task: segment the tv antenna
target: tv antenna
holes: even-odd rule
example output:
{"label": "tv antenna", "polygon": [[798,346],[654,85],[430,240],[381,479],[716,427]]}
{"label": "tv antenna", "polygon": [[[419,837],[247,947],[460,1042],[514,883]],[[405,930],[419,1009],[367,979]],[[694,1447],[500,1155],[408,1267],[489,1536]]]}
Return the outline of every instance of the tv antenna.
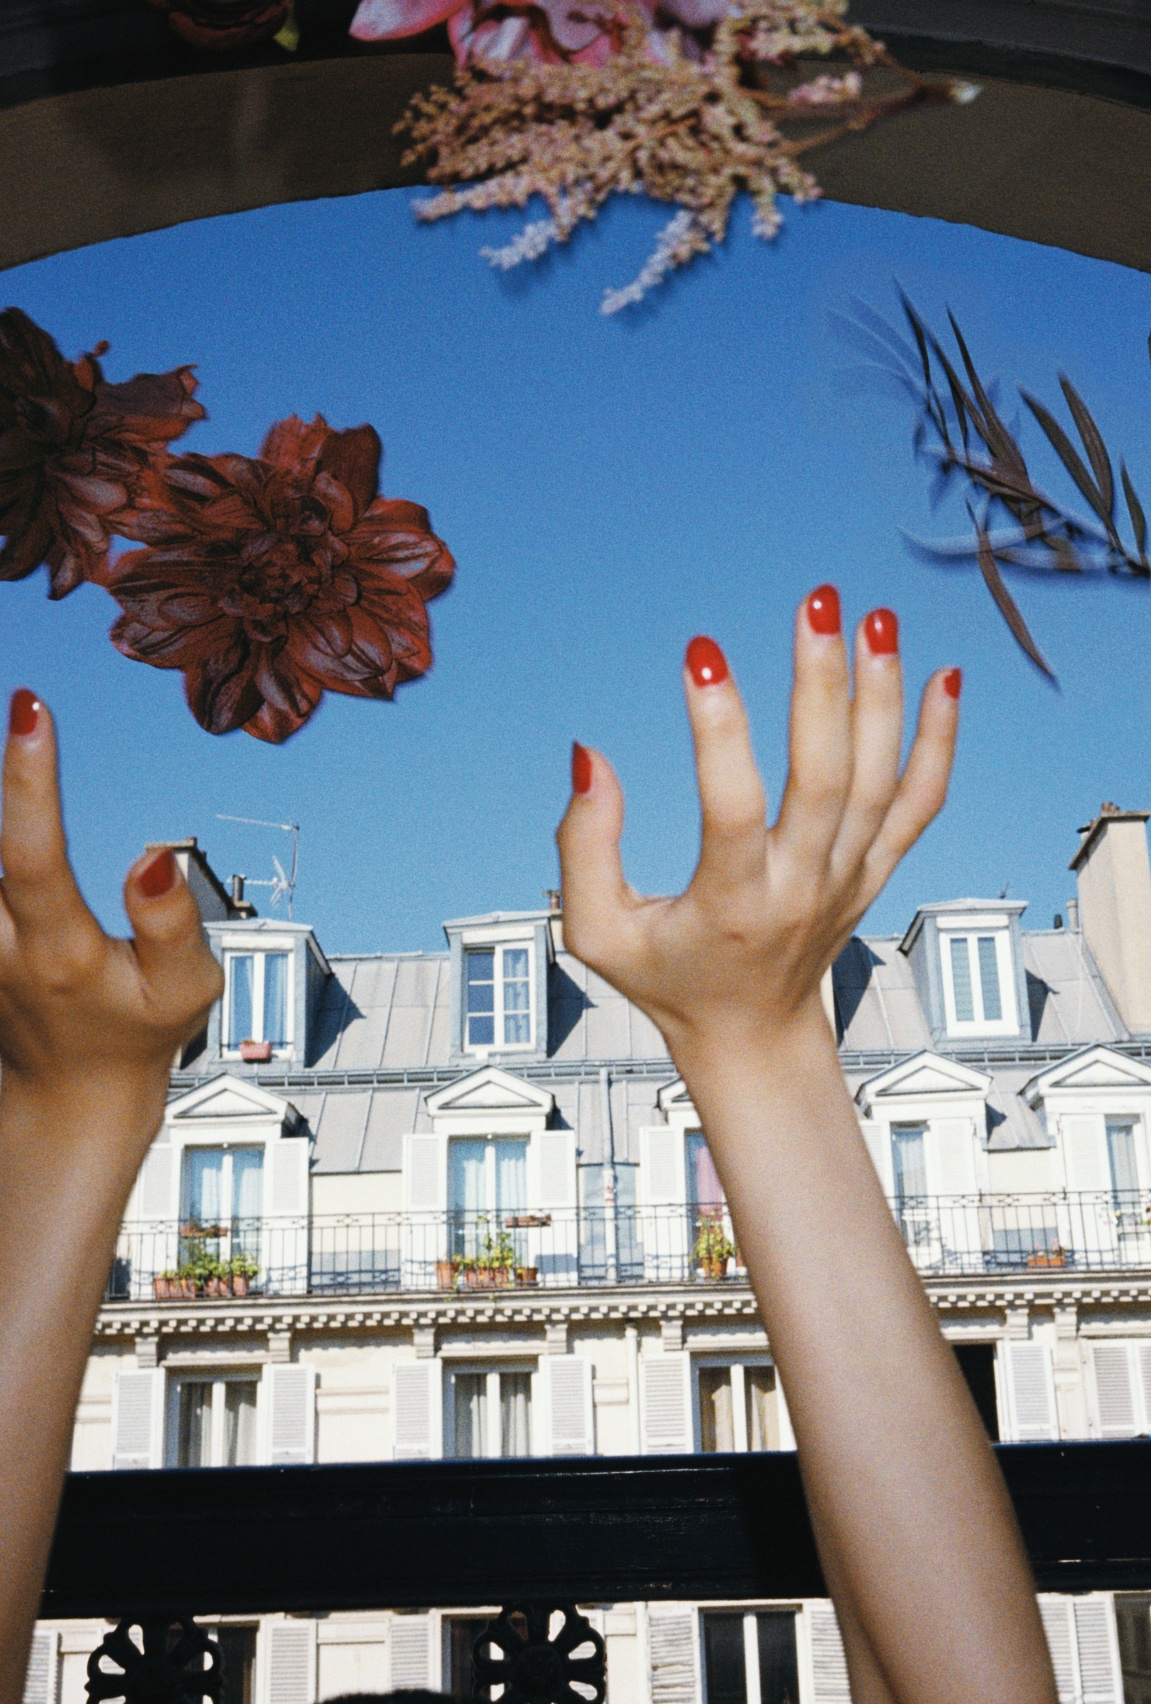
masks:
{"label": "tv antenna", "polygon": [[255,879],[243,878],[245,885],[270,889],[270,903],[274,907],[285,897],[287,901],[287,919],[292,922],[294,889],[297,881],[298,861],[299,824],[248,818],[224,813],[216,813],[217,819],[247,825],[279,830],[292,836],[290,871],[286,873],[279,859],[273,855],[274,877],[266,879]]}

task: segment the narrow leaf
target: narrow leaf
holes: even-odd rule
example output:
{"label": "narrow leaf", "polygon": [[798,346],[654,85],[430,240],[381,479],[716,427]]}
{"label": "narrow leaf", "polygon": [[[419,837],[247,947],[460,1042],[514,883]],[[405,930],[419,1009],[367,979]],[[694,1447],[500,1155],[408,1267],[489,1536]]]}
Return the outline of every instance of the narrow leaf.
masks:
{"label": "narrow leaf", "polygon": [[978,544],[978,561],[983,578],[995,602],[1017,642],[1029,658],[1053,684],[1057,684],[1056,677],[1035,643],[1019,610],[1003,582],[987,533],[972,513]]}
{"label": "narrow leaf", "polygon": [[1146,551],[1147,527],[1143,508],[1131,482],[1125,463],[1121,463],[1121,479],[1141,564],[1149,568]]}
{"label": "narrow leaf", "polygon": [[1087,453],[1102,500],[1106,506],[1109,519],[1114,517],[1114,489],[1112,468],[1106,446],[1090,412],[1064,374],[1059,373],[1060,384]]}
{"label": "narrow leaf", "polygon": [[1082,494],[1106,526],[1112,524],[1110,511],[1087,469],[1062,428],[1041,402],[1022,389],[1020,395],[1032,412]]}
{"label": "narrow leaf", "polygon": [[1025,475],[1026,467],[1021,451],[999,416],[976,370],[959,327],[952,313],[948,309],[948,316],[976,401],[983,417],[985,441],[995,457]]}

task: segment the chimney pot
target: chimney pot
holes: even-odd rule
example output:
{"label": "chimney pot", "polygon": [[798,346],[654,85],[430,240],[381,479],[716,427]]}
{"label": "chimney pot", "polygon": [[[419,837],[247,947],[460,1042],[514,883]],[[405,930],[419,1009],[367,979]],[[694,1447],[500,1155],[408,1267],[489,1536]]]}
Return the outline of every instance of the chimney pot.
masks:
{"label": "chimney pot", "polygon": [[240,905],[244,902],[244,894],[245,876],[240,874],[233,874],[231,881],[231,896],[233,904]]}
{"label": "chimney pot", "polygon": [[1064,922],[1062,914],[1058,913],[1054,914],[1053,926],[1055,930],[1062,930],[1064,926]]}

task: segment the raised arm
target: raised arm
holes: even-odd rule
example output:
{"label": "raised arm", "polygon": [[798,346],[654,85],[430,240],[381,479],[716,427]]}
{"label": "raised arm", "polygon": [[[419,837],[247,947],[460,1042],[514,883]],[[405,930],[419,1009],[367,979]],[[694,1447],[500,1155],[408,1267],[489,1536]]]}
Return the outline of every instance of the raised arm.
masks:
{"label": "raised arm", "polygon": [[944,803],[956,735],[959,671],[936,673],[924,693],[916,739],[901,775],[902,691],[895,616],[884,609],[868,615],[856,635],[852,697],[835,589],[823,586],[806,600],[797,616],[789,778],[776,822],[771,828],[742,703],[719,647],[702,637],[688,645],[685,680],[702,808],[701,856],[689,888],[677,898],[642,898],[625,881],[618,853],[624,802],[614,771],[601,755],[574,748],[572,799],[559,831],[566,945],[654,1019],[690,1091],[724,1186],[792,1416],[801,1471],[822,1561],[843,1631],[855,1704],[1056,1704],[1055,1687],[1027,1563],[1007,1494],[970,1395],[903,1247],[862,1138],[820,998],[819,981],[892,871]]}
{"label": "raised arm", "polygon": [[50,714],[23,690],[13,697],[3,773],[0,903],[0,1533],[0,1704],[18,1704],[62,1481],[68,1462],[76,1402],[122,1214],[137,1171],[162,1119],[171,1064],[177,1048],[195,1034],[222,985],[221,974],[205,942],[194,902],[170,852],[152,853],[132,867],[125,886],[125,905],[134,930],[133,941],[107,938],[83,902],[68,863],[57,784],[55,738]]}

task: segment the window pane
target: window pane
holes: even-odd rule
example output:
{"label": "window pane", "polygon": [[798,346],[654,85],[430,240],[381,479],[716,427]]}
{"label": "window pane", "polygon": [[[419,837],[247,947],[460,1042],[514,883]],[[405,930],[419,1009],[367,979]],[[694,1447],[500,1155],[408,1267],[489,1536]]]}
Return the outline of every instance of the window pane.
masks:
{"label": "window pane", "polygon": [[744,1373],[748,1447],[752,1450],[774,1450],[779,1448],[778,1421],[775,1391],[775,1368],[768,1366],[746,1366]]}
{"label": "window pane", "polygon": [[447,1678],[452,1698],[469,1699],[473,1697],[472,1676],[472,1653],[474,1644],[488,1624],[488,1617],[473,1618],[452,1617],[449,1622],[449,1673]]}
{"label": "window pane", "polygon": [[287,1041],[287,1002],[288,954],[275,952],[263,954],[264,982],[263,1013],[263,1030],[260,1039],[270,1042],[274,1046],[284,1046]]}
{"label": "window pane", "polygon": [[729,1368],[705,1368],[700,1369],[698,1379],[701,1425],[701,1450],[708,1453],[733,1451],[734,1447],[731,1374]]}
{"label": "window pane", "polygon": [[485,1455],[486,1384],[486,1374],[468,1373],[455,1373],[453,1377],[454,1411],[454,1453],[457,1458],[479,1458]]}
{"label": "window pane", "polygon": [[798,1664],[794,1613],[790,1611],[765,1611],[756,1615],[757,1624],[761,1704],[799,1704]]}
{"label": "window pane", "polygon": [[968,942],[965,937],[951,935],[949,939],[955,1012],[957,1022],[974,1022],[974,1010]]}
{"label": "window pane", "polygon": [[689,1202],[693,1207],[722,1209],[724,1202],[723,1190],[704,1136],[699,1132],[689,1132],[686,1139],[687,1145],[686,1149]]}
{"label": "window pane", "polygon": [[895,1190],[898,1200],[925,1196],[927,1191],[924,1150],[924,1130],[922,1126],[893,1126],[891,1131]]}
{"label": "window pane", "polygon": [[262,1204],[262,1182],[263,1148],[253,1146],[233,1149],[231,1153],[232,1165],[232,1217],[233,1253],[258,1258]]}
{"label": "window pane", "polygon": [[219,1224],[223,1210],[223,1182],[224,1150],[217,1148],[186,1147],[184,1153],[181,1216],[186,1224],[214,1226]]}
{"label": "window pane", "polygon": [[494,1044],[494,951],[471,951],[466,954],[466,979],[467,1043],[473,1046],[490,1046]]}
{"label": "window pane", "polygon": [[711,1612],[703,1613],[705,1688],[708,1704],[747,1704],[746,1663],[742,1612]]}
{"label": "window pane", "polygon": [[496,1175],[496,1206],[502,1212],[522,1212],[527,1205],[526,1190],[526,1170],[527,1142],[522,1140],[498,1140],[494,1143]]}
{"label": "window pane", "polygon": [[183,1381],[179,1384],[177,1463],[180,1467],[210,1466],[212,1395],[212,1383],[208,1381]]}
{"label": "window pane", "polygon": [[228,1046],[237,1047],[242,1040],[253,1038],[253,997],[254,959],[252,955],[233,955],[228,959]]}
{"label": "window pane", "polygon": [[257,1382],[253,1380],[227,1380],[225,1384],[225,1419],[224,1466],[255,1465],[257,1459],[256,1442]]}
{"label": "window pane", "polygon": [[253,1688],[257,1629],[253,1627],[223,1625],[212,1629],[212,1635],[219,1644],[223,1661],[223,1683],[220,1704],[253,1704],[254,1692]]}
{"label": "window pane", "polygon": [[506,1457],[515,1456],[526,1456],[530,1454],[530,1402],[531,1376],[527,1371],[501,1374],[501,1454]]}
{"label": "window pane", "polygon": [[1106,1124],[1107,1143],[1112,1186],[1114,1193],[1128,1198],[1127,1205],[1136,1205],[1139,1185],[1135,1153],[1134,1126],[1132,1121],[1107,1118]]}
{"label": "window pane", "polygon": [[995,1021],[1002,1019],[1002,1007],[996,946],[994,937],[979,937],[977,942],[984,1020]]}
{"label": "window pane", "polygon": [[452,1255],[456,1257],[473,1257],[478,1251],[481,1215],[488,1209],[486,1166],[487,1143],[482,1139],[463,1138],[449,1141],[448,1180]]}
{"label": "window pane", "polygon": [[527,948],[510,948],[503,951],[503,987],[504,1045],[522,1045],[530,1042],[530,996],[529,953]]}

